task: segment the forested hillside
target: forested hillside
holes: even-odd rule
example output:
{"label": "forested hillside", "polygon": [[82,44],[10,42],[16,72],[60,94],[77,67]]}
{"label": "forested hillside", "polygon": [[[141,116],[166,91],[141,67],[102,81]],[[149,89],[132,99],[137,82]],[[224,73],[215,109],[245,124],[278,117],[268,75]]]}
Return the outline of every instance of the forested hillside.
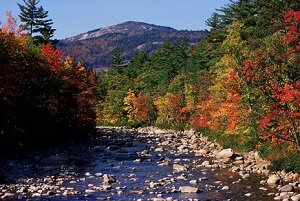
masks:
{"label": "forested hillside", "polygon": [[250,1],[234,1],[220,9],[207,20],[210,29],[204,40],[194,46],[190,46],[185,40],[181,40],[174,44],[167,42],[156,51],[150,55],[145,52],[138,52],[131,59],[129,64],[122,65],[121,53],[117,51],[112,57],[112,70],[105,74],[99,74],[100,99],[98,103],[98,124],[141,126],[154,125],[165,128],[180,129],[193,128],[201,130],[215,139],[219,140],[224,146],[233,146],[241,150],[258,149],[262,155],[275,159],[285,156],[290,150],[300,150],[300,54],[299,26],[300,18],[300,1],[259,1]]}
{"label": "forested hillside", "polygon": [[57,45],[58,49],[63,50],[63,56],[69,55],[84,60],[86,68],[91,69],[95,69],[98,71],[107,71],[111,67],[110,58],[113,50],[118,47],[122,53],[122,56],[128,61],[136,52],[143,51],[148,54],[156,50],[167,40],[171,42],[175,42],[181,38],[186,38],[189,43],[197,43],[204,37],[205,33],[204,31],[191,31],[183,30],[179,31],[169,27],[160,26],[139,22],[128,21],[120,24],[103,28],[90,31],[86,33],[62,40]]}

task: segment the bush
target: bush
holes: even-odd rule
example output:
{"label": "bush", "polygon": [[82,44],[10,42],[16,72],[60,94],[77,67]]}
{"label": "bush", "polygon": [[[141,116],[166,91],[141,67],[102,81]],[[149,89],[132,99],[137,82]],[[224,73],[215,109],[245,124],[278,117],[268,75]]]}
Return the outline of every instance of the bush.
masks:
{"label": "bush", "polygon": [[284,170],[287,172],[289,172],[300,173],[300,159],[299,161],[300,154],[298,151],[297,153],[291,154],[287,156],[281,157],[272,161],[271,167],[270,170],[273,171],[279,171]]}

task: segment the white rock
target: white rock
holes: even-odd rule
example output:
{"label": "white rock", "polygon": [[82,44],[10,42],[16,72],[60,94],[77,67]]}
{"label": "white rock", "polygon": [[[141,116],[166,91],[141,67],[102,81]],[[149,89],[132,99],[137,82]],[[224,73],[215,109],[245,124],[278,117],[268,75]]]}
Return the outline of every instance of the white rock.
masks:
{"label": "white rock", "polygon": [[300,194],[299,194],[292,196],[291,199],[293,201],[300,201]]}
{"label": "white rock", "polygon": [[180,186],[179,189],[180,192],[183,193],[199,193],[200,191],[200,189],[196,187],[188,186]]}
{"label": "white rock", "polygon": [[229,186],[225,186],[221,189],[224,190],[229,190]]}
{"label": "white rock", "polygon": [[233,149],[229,149],[231,148],[227,149],[224,149],[219,152],[216,154],[216,158],[220,159],[221,158],[228,158],[232,157],[234,153]]}

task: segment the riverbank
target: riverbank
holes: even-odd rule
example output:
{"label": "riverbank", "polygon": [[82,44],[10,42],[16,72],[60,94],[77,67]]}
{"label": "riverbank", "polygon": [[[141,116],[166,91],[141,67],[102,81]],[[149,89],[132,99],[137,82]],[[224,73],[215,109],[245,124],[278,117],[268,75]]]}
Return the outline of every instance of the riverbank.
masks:
{"label": "riverbank", "polygon": [[257,152],[241,153],[236,153],[231,149],[224,149],[216,142],[209,142],[208,138],[192,130],[183,132],[164,130],[152,127],[133,129],[106,127],[99,127],[97,137],[79,143],[72,142],[46,150],[31,150],[13,158],[0,160],[0,166],[7,179],[7,183],[0,186],[0,199],[38,200],[42,199],[55,200],[71,200],[76,199],[95,200],[221,200],[300,200],[299,189],[299,178],[297,174],[281,172],[271,173],[268,169],[271,163],[260,158]]}

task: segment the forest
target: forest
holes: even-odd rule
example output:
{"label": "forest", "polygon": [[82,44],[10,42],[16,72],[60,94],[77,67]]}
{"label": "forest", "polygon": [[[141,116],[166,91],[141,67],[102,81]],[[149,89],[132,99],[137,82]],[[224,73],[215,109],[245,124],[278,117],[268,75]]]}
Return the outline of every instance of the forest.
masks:
{"label": "forest", "polygon": [[67,139],[93,132],[95,125],[129,126],[136,127],[153,125],[163,128],[181,130],[193,128],[218,141],[225,147],[231,147],[239,151],[258,150],[261,156],[273,161],[273,167],[300,172],[300,163],[295,160],[299,155],[300,142],[300,2],[296,0],[283,1],[279,0],[259,0],[233,1],[216,10],[206,22],[210,28],[203,40],[196,45],[190,45],[184,39],[173,42],[167,41],[156,51],[149,54],[145,52],[136,52],[129,62],[124,63],[123,54],[117,46],[111,56],[111,70],[106,73],[95,73],[85,69],[84,62],[75,60],[70,57],[62,58],[62,52],[49,44],[36,45],[30,36],[22,34],[15,27],[15,19],[8,15],[8,22],[2,26],[0,36],[1,118],[0,139],[0,143],[18,145],[31,143],[35,141],[63,138]]}

